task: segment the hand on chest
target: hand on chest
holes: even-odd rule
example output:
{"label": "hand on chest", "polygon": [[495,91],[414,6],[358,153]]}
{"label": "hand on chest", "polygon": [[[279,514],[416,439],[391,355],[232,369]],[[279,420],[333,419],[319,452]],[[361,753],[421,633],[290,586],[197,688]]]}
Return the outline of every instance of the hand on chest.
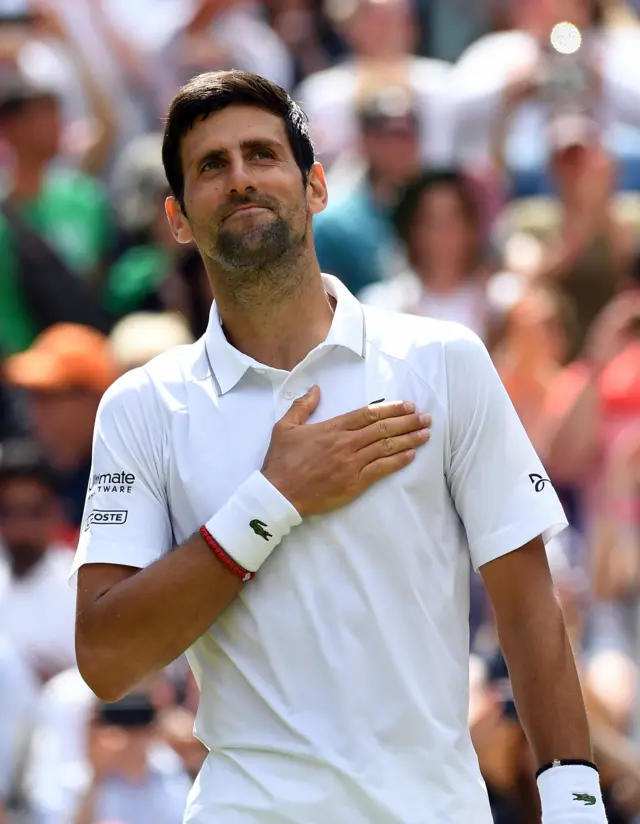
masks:
{"label": "hand on chest", "polygon": [[[321,367],[279,374],[280,380],[269,374],[248,373],[233,390],[217,397],[211,385],[199,385],[188,406],[173,418],[171,454],[175,463],[170,472],[172,492],[190,511],[194,530],[224,504],[253,471],[261,468],[268,449],[273,428],[295,401],[315,384],[320,387],[320,401],[309,421],[310,426],[375,402],[398,400],[414,401],[419,412],[429,412],[433,419],[431,440],[419,450],[413,463],[366,491],[362,503],[371,508],[376,498],[390,507],[397,496],[406,505],[415,499],[416,506],[434,490],[444,484],[445,408],[430,389],[407,370],[370,370],[364,361],[332,364],[330,371]],[[350,507],[360,505],[357,499]]]}

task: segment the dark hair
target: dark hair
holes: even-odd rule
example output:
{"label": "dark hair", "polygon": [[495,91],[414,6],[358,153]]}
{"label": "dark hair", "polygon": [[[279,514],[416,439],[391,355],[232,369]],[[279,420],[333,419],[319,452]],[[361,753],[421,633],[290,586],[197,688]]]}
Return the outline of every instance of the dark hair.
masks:
{"label": "dark hair", "polygon": [[58,491],[57,479],[52,468],[44,458],[36,444],[32,441],[19,439],[3,442],[0,446],[0,489],[9,482],[15,480],[34,480],[46,487],[54,494]]}
{"label": "dark hair", "polygon": [[181,153],[181,143],[183,138],[197,122],[231,105],[249,105],[271,112],[283,120],[295,160],[305,180],[315,161],[315,151],[309,134],[308,121],[300,106],[292,99],[282,87],[256,74],[238,70],[229,70],[204,73],[194,77],[180,90],[171,103],[165,123],[162,152],[163,165],[172,193],[183,207],[184,181]]}
{"label": "dark hair", "polygon": [[399,236],[405,244],[409,245],[412,226],[420,202],[424,194],[435,188],[443,186],[455,189],[461,203],[466,218],[473,226],[478,227],[480,222],[479,206],[476,195],[469,181],[464,174],[455,169],[444,169],[440,170],[428,170],[422,173],[405,187],[397,201],[393,216],[394,223]]}

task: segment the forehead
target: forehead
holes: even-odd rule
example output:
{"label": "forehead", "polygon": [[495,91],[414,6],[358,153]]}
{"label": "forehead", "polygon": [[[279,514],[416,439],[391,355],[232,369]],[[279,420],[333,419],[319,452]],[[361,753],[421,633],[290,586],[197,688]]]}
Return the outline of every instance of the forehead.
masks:
{"label": "forehead", "polygon": [[240,147],[243,142],[261,140],[280,143],[285,151],[291,153],[284,122],[280,117],[268,111],[254,106],[232,105],[210,115],[202,120],[197,121],[189,132],[183,137],[181,148],[182,159],[185,167],[196,159],[209,152],[218,151],[232,151]]}

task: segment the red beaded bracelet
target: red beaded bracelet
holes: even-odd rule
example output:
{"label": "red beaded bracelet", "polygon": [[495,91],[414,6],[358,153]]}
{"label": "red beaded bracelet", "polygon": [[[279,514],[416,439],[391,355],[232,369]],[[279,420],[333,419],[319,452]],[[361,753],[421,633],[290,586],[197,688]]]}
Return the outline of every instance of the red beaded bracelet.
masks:
{"label": "red beaded bracelet", "polygon": [[220,562],[244,582],[250,581],[255,577],[255,573],[245,569],[235,562],[233,558],[226,553],[209,532],[203,524],[199,531],[204,540]]}

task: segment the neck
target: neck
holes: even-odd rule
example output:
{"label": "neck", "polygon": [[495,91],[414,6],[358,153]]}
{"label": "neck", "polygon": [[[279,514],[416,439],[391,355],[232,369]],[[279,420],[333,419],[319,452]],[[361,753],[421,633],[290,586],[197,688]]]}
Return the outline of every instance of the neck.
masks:
{"label": "neck", "polygon": [[285,271],[236,274],[234,278],[244,278],[243,289],[234,288],[229,279],[221,278],[218,272],[210,276],[218,310],[227,339],[239,351],[268,366],[290,371],[305,358],[307,354],[326,339],[333,317],[333,310],[325,291],[319,267],[314,255],[303,255]]}
{"label": "neck", "polygon": [[46,163],[35,162],[32,158],[28,158],[18,155],[12,177],[11,196],[17,200],[24,200],[29,199],[38,195],[41,189],[43,176],[46,168]]}

